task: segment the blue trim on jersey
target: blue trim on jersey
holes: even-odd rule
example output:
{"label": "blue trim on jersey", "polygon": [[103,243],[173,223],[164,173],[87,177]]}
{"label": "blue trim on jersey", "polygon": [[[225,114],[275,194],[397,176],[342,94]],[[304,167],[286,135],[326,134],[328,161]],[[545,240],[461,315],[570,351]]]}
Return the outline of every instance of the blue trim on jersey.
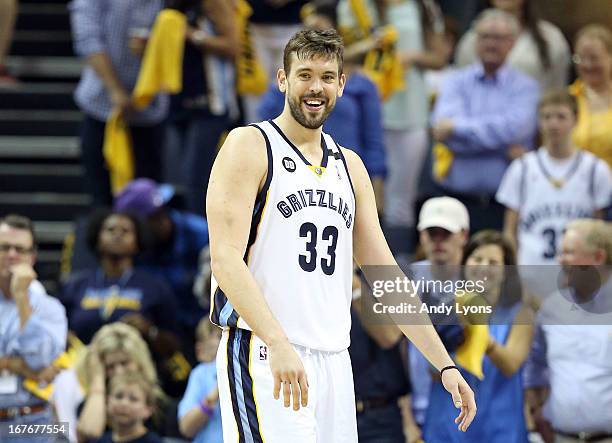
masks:
{"label": "blue trim on jersey", "polygon": [[221,310],[219,317],[220,325],[222,326],[226,326],[228,325],[228,321],[233,311],[234,310],[232,305],[226,297],[226,301],[225,304]]}
{"label": "blue trim on jersey", "polygon": [[244,394],[246,410],[250,427],[255,443],[263,443],[263,439],[260,432],[256,406],[253,389],[253,380],[250,371],[249,363],[250,361],[252,332],[244,329],[242,332],[240,352],[240,366],[242,373],[242,385]]}
{"label": "blue trim on jersey", "polygon": [[236,387],[235,372],[234,367],[235,363],[234,358],[234,354],[236,329],[230,329],[227,345],[227,360],[228,380],[229,384],[231,401],[238,432],[239,440],[238,438],[238,443],[246,443],[243,428],[242,422],[240,419],[240,413],[238,409],[238,405]]}
{"label": "blue trim on jersey", "polygon": [[[302,153],[288,138],[283,132],[272,120],[267,120],[271,125],[281,136],[285,141],[295,152],[302,160],[307,166],[314,166],[306,159]],[[321,167],[326,169],[328,161],[328,151],[326,143],[323,134],[321,134],[321,146],[323,154],[322,155]],[[315,166],[319,165],[314,165]]]}
{"label": "blue trim on jersey", "polygon": [[233,367],[238,408],[240,421],[241,421],[246,443],[254,443],[253,437],[249,423],[242,383],[242,374],[240,360],[240,353],[242,333],[242,329],[236,329],[233,348]]}

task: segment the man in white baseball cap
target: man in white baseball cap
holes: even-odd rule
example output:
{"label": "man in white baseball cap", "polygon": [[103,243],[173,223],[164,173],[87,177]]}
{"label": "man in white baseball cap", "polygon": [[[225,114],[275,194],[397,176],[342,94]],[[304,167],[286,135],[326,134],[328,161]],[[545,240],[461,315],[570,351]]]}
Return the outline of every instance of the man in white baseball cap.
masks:
{"label": "man in white baseball cap", "polygon": [[469,233],[469,216],[466,207],[459,200],[449,197],[437,197],[427,200],[422,206],[417,227],[419,232],[421,244],[427,258],[432,265],[459,265],[462,257],[463,248],[467,241]]}
{"label": "man in white baseball cap", "polygon": [[[469,237],[469,216],[466,207],[459,200],[449,197],[435,197],[426,201],[421,208],[417,227],[420,240],[426,259],[413,263],[410,267],[410,274],[414,279],[435,280],[446,281],[460,279],[460,269],[463,253],[463,249]],[[420,429],[424,424],[431,385],[431,378],[429,372],[429,365],[413,345],[409,345],[409,371],[412,390],[412,411],[415,417],[409,430],[411,439],[420,436]],[[429,303],[443,303],[453,299],[454,293],[428,293]]]}

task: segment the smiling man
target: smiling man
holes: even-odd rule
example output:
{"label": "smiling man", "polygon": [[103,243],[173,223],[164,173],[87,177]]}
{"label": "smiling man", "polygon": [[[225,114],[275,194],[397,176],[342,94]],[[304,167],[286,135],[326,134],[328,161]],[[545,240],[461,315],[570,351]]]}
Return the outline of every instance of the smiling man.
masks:
{"label": "smiling man", "polygon": [[[397,266],[380,228],[371,182],[360,158],[350,150],[339,147],[330,136],[322,132],[321,126],[343,92],[345,78],[342,72],[343,45],[335,30],[318,31],[310,30],[295,33],[284,50],[284,69],[279,69],[277,79],[280,90],[285,94],[285,109],[276,119],[232,131],[218,154],[210,179],[207,204],[213,277],[212,284],[211,320],[224,329],[217,359],[220,400],[225,441],[256,442],[357,442],[355,403],[351,365],[347,349],[350,341],[353,259],[361,266],[376,265]],[[464,432],[474,417],[476,409],[473,393],[456,368],[426,316],[416,315],[410,322],[426,326],[399,326],[403,333],[411,339],[438,370],[442,370],[442,379],[460,413],[456,422]],[[278,401],[282,388],[284,401]]]}

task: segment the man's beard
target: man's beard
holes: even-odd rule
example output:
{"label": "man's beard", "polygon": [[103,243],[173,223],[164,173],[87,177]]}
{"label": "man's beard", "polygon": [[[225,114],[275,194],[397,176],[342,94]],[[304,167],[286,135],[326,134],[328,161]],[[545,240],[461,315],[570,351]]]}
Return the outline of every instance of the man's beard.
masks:
{"label": "man's beard", "polygon": [[[290,111],[293,117],[299,124],[308,129],[317,129],[321,127],[334,107],[323,95],[309,95],[302,97],[298,100],[295,100],[287,90],[287,94]],[[308,98],[324,100],[324,108],[322,113],[318,117],[310,118],[303,112],[301,105],[303,100]]]}

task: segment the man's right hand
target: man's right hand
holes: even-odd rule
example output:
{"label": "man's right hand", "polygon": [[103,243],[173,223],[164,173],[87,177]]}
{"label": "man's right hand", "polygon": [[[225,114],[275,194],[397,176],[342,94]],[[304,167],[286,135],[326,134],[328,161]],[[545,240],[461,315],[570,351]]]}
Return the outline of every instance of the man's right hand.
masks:
{"label": "man's right hand", "polygon": [[130,95],[122,88],[116,88],[111,91],[110,98],[114,109],[118,109],[122,117],[126,117],[132,110],[132,104]]}
{"label": "man's right hand", "polygon": [[293,408],[296,412],[300,407],[300,403],[304,408],[308,403],[308,384],[306,372],[300,358],[295,350],[288,341],[285,340],[279,343],[269,346],[270,356],[270,366],[274,380],[274,388],[273,395],[277,401],[280,397],[281,383],[283,390],[284,407],[289,407],[291,404],[291,397],[293,392]]}
{"label": "man's right hand", "polygon": [[23,298],[27,299],[28,289],[30,285],[38,276],[30,264],[26,263],[20,263],[11,267],[10,272],[11,272],[10,293],[17,303]]}

